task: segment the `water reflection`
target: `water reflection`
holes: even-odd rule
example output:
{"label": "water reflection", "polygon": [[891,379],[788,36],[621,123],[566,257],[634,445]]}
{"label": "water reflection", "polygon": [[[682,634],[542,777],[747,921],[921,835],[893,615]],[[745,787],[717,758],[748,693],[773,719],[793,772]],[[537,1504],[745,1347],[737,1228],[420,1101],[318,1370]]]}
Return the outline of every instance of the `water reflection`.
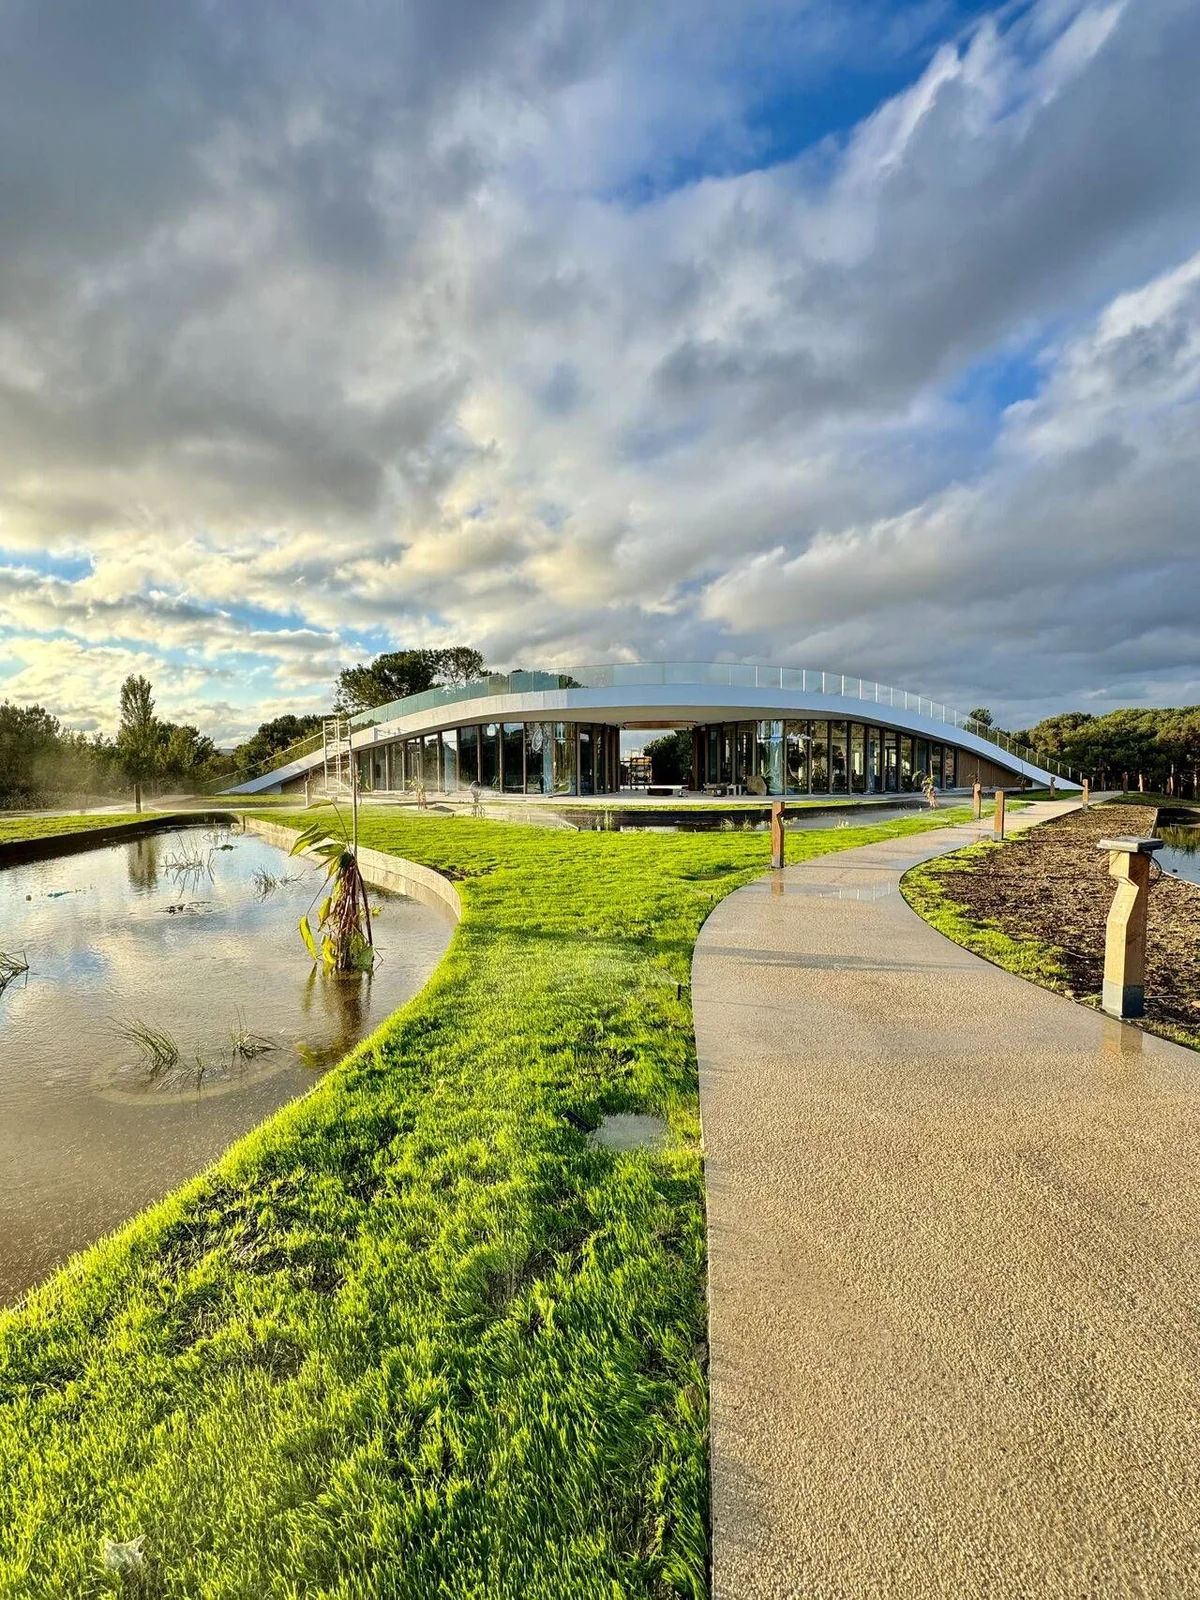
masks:
{"label": "water reflection", "polygon": [[1168,823],[1156,828],[1156,836],[1164,841],[1165,847],[1156,853],[1155,860],[1164,872],[1195,882],[1200,883],[1200,823],[1186,824]]}
{"label": "water reflection", "polygon": [[[296,927],[321,887],[322,875],[259,839],[190,829],[0,871],[5,946],[26,951],[30,971],[0,993],[0,1299],[8,1301],[66,1257],[214,1159],[231,1141],[314,1082],[314,1071],[326,1068],[424,984],[448,942],[452,925],[436,912],[401,898],[373,894],[380,960],[374,974],[335,978],[313,970]],[[170,1037],[157,1064],[138,1039],[135,1024]],[[203,866],[198,894],[193,883],[197,861]]]}

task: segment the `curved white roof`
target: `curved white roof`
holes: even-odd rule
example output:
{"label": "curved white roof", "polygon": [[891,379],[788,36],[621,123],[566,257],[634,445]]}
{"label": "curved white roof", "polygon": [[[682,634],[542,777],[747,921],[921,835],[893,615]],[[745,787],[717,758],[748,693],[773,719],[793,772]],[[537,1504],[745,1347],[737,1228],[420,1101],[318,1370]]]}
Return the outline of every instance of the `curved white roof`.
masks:
{"label": "curved white roof", "polygon": [[[789,718],[844,718],[879,724],[921,737],[953,744],[1041,785],[1054,780],[1076,786],[1065,767],[1055,772],[999,734],[984,738],[958,711],[927,698],[867,680],[819,671],[724,664],[642,663],[571,669],[565,672],[515,672],[456,687],[437,689],[364,712],[351,719],[353,749],[478,722],[554,720],[619,724],[655,723],[666,726]],[[320,748],[228,792],[259,793],[323,764]]]}

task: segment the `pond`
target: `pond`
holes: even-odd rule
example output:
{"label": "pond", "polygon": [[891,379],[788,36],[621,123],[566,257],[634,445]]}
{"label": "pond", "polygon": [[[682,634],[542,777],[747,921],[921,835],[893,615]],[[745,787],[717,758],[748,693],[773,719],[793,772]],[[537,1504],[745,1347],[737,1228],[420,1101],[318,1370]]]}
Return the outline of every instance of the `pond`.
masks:
{"label": "pond", "polygon": [[[768,832],[770,825],[768,810],[748,807],[630,807],[557,808],[558,814],[582,831],[676,832],[681,831],[739,831]],[[916,811],[926,809],[923,801],[915,797],[906,804],[846,803],[824,806],[796,806],[785,813],[786,830],[828,829],[870,825],[910,816]]]}
{"label": "pond", "polygon": [[[209,1164],[232,1142],[281,1105],[312,1087],[320,1074],[424,985],[450,941],[451,919],[403,897],[372,891],[378,960],[374,973],[339,979],[312,969],[297,927],[323,881],[316,867],[254,837],[225,829],[190,828],[0,871],[0,949],[25,956],[29,969],[0,992],[0,1303],[11,1301],[75,1252]],[[154,1067],[135,1033],[145,1027],[168,1032],[179,1060]]]}
{"label": "pond", "polygon": [[1168,817],[1156,830],[1156,836],[1164,840],[1164,847],[1155,853],[1155,860],[1164,872],[1200,884],[1200,819],[1187,822],[1177,822]]}

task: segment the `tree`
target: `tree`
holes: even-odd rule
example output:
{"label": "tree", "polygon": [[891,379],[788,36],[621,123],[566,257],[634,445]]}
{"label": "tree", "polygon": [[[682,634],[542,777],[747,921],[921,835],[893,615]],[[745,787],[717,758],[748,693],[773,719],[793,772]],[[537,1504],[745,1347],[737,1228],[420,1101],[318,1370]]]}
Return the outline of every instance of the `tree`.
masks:
{"label": "tree", "polygon": [[233,768],[240,772],[267,765],[275,755],[320,730],[324,719],[320,714],[293,715],[285,714],[260,725],[256,733],[248,740],[236,747],[233,753]]}
{"label": "tree", "polygon": [[134,788],[135,811],[142,810],[142,785],[153,773],[158,763],[159,747],[159,726],[154,713],[155,705],[151,683],[143,676],[130,674],[125,680],[120,691],[121,720],[116,742],[117,756],[123,772]]}
{"label": "tree", "polygon": [[650,741],[644,747],[644,753],[650,760],[652,781],[657,784],[672,784],[685,782],[691,775],[694,756],[692,730],[681,728]]}
{"label": "tree", "polygon": [[351,714],[370,709],[447,684],[457,685],[484,675],[486,670],[481,653],[468,647],[457,646],[436,650],[418,649],[383,653],[370,663],[361,663],[340,671],[335,705],[339,712]]}
{"label": "tree", "polygon": [[167,723],[158,723],[159,762],[163,771],[175,777],[196,778],[209,767],[217,753],[213,741],[193,726]]}
{"label": "tree", "polygon": [[991,728],[994,724],[993,715],[988,707],[978,707],[968,713],[968,720],[985,728]]}

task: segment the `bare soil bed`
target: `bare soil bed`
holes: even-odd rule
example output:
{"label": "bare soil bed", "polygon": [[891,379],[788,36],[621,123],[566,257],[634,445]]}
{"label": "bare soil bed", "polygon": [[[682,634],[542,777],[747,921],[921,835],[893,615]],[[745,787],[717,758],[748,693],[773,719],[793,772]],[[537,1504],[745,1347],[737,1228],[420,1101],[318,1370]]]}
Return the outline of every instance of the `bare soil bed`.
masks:
{"label": "bare soil bed", "polygon": [[[1003,844],[931,865],[947,897],[964,908],[970,920],[991,923],[1013,939],[1035,939],[1054,948],[1067,977],[1066,991],[1078,999],[1098,1001],[1102,986],[1106,919],[1116,883],[1108,875],[1108,856],[1096,847],[1103,837],[1150,834],[1155,815],[1142,805],[1105,805],[1040,826]],[[1149,905],[1146,987],[1146,1023],[1156,1030],[1200,1042],[1200,886],[1156,873],[1152,877]]]}

